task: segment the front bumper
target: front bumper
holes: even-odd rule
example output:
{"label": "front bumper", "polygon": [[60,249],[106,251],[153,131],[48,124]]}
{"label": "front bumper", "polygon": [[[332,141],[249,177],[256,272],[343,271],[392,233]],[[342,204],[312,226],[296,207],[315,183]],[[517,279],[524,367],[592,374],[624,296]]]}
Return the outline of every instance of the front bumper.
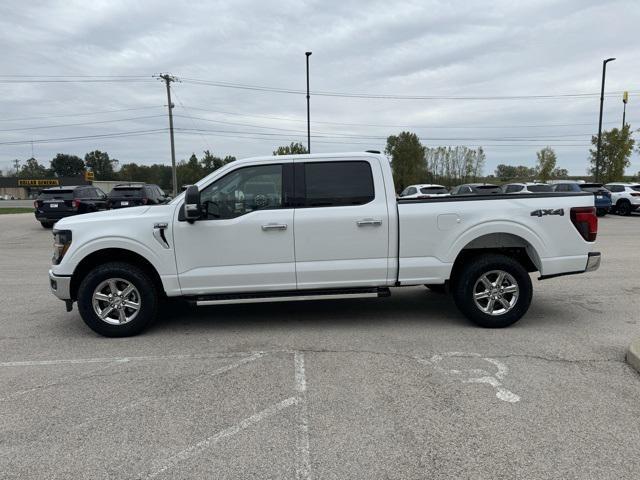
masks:
{"label": "front bumper", "polygon": [[71,276],[57,276],[49,269],[49,285],[52,293],[57,297],[62,300],[71,300],[70,286],[71,282]]}

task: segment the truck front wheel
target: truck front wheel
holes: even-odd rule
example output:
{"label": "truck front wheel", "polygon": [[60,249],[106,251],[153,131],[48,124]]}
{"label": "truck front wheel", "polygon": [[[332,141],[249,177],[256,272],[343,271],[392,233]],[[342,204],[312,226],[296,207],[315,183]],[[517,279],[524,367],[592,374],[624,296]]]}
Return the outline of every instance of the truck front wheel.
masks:
{"label": "truck front wheel", "polygon": [[501,328],[511,325],[520,319],[527,311],[530,305],[532,297],[532,286],[530,277],[527,271],[519,262],[508,256],[495,254],[474,256],[457,272],[452,285],[453,298],[457,306],[464,315],[478,325],[488,328]]}
{"label": "truck front wheel", "polygon": [[98,266],[90,271],[82,281],[78,290],[78,306],[81,316],[86,324],[94,331],[104,336],[111,337],[122,337],[136,335],[149,326],[156,317],[158,298],[154,283],[143,270],[132,264],[121,262],[111,262]]}

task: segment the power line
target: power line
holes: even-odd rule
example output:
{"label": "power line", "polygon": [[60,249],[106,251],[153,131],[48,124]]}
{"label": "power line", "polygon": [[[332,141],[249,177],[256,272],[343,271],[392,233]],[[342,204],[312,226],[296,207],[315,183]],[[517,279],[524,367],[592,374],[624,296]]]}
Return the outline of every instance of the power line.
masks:
{"label": "power line", "polygon": [[[411,95],[389,94],[376,94],[347,92],[315,91],[311,94],[317,96],[340,97],[372,99],[411,100],[512,100],[545,99],[588,98],[599,96],[600,92],[565,93],[559,94],[515,95],[467,96],[445,95]],[[269,92],[274,93],[295,94],[306,95],[305,91],[294,89],[265,86],[235,83],[230,82],[214,81],[184,77],[181,79],[187,83],[217,87]],[[614,91],[605,93],[605,96],[621,95],[622,91]]]}
{"label": "power line", "polygon": [[162,129],[140,130],[135,131],[121,132],[101,134],[80,136],[66,137],[52,138],[33,140],[28,140],[10,141],[0,142],[0,145],[20,145],[32,143],[36,144],[49,143],[53,143],[65,141],[76,141],[88,139],[114,138],[121,137],[137,136],[153,134],[167,131],[167,127]]}
{"label": "power line", "polygon": [[[437,129],[494,129],[541,128],[574,127],[572,126],[595,126],[594,122],[581,123],[547,124],[511,125],[428,125],[402,124],[378,124],[343,122],[320,121],[314,121],[314,123],[341,126],[355,126],[368,127],[391,128]],[[255,118],[259,118],[273,120],[295,122],[307,122],[303,119],[288,117],[232,112],[220,110],[214,110],[190,106],[190,110],[195,110],[212,113],[237,116]],[[618,122],[604,122],[608,124],[618,124]]]}
{"label": "power line", "polygon": [[55,128],[77,126],[81,126],[101,124],[122,122],[129,121],[133,121],[137,120],[155,118],[164,117],[164,115],[149,115],[147,116],[143,116],[124,118],[107,120],[87,122],[74,123],[62,124],[39,126],[29,127],[23,127],[8,129],[0,129],[0,132],[7,132],[20,131],[33,130]]}
{"label": "power line", "polygon": [[102,111],[82,112],[65,114],[45,115],[29,117],[9,118],[0,118],[0,122],[23,121],[43,119],[54,118],[74,117],[79,116],[88,116],[93,115],[114,113],[118,112],[131,111],[162,108],[158,105],[154,106],[139,107],[107,110]]}

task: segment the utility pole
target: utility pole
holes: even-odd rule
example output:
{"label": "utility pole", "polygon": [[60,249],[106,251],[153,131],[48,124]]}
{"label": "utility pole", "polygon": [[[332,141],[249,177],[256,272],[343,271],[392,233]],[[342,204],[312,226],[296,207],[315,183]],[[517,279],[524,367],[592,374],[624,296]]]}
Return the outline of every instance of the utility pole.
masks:
{"label": "utility pole", "polygon": [[309,154],[311,153],[310,142],[310,101],[309,78],[309,56],[313,53],[309,51],[305,52],[306,58],[306,83],[307,91],[306,95],[307,103],[307,143],[308,147],[307,149]]}
{"label": "utility pole", "polygon": [[172,168],[172,175],[173,197],[177,195],[178,191],[177,186],[177,175],[175,155],[174,133],[172,109],[175,107],[171,100],[171,93],[170,82],[180,81],[178,78],[169,74],[161,74],[153,76],[165,82],[167,95],[168,107],[171,154]]}
{"label": "utility pole", "polygon": [[622,125],[622,129],[624,129],[625,123],[626,110],[626,106],[628,101],[628,91],[624,91],[623,96],[623,110]]}
{"label": "utility pole", "polygon": [[599,171],[600,163],[601,137],[602,123],[603,113],[604,91],[605,86],[606,66],[608,62],[616,60],[614,58],[609,58],[603,61],[602,73],[601,92],[600,101],[599,122],[597,142],[596,160],[595,171],[595,182],[598,182],[600,170]]}
{"label": "utility pole", "polygon": [[18,175],[19,171],[19,167],[20,161],[17,159],[16,159],[13,161],[16,173],[16,178]]}

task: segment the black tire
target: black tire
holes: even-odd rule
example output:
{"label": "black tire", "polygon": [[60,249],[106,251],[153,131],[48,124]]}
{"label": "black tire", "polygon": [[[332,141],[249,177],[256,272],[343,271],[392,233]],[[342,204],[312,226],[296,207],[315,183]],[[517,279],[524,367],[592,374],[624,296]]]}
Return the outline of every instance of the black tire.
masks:
{"label": "black tire", "polygon": [[[110,262],[96,267],[88,273],[79,286],[77,303],[80,314],[84,322],[95,332],[106,337],[124,337],[137,335],[149,326],[156,319],[158,300],[157,290],[151,278],[140,268],[129,263],[121,262]],[[135,317],[126,323],[120,324],[112,324],[100,318],[93,307],[93,294],[98,286],[109,279],[122,279],[131,284],[137,289],[136,296],[139,296],[139,309]]]}
{"label": "black tire", "polygon": [[41,221],[40,224],[41,222],[42,227],[46,229],[50,229],[53,228],[54,222]]}
{"label": "black tire", "polygon": [[438,294],[446,294],[447,292],[447,286],[444,284],[426,284],[425,286],[431,291]]}
{"label": "black tire", "polygon": [[596,211],[596,215],[599,217],[603,217],[609,212],[605,209],[597,209]]}
{"label": "black tire", "polygon": [[[520,319],[527,311],[530,305],[532,297],[532,286],[530,277],[527,271],[519,262],[508,256],[496,254],[487,254],[473,257],[457,271],[451,289],[455,303],[459,309],[465,316],[478,325],[487,328],[503,328],[511,325]],[[510,304],[513,299],[513,304],[509,310],[499,301],[494,300],[494,304],[499,306],[498,310],[505,310],[504,313],[492,315],[482,310],[476,303],[474,296],[478,288],[485,289],[484,285],[480,283],[476,285],[485,274],[497,271],[506,272],[517,285],[518,292],[517,297],[511,293],[502,294],[504,299]],[[493,273],[489,275],[490,282],[493,275],[497,275]],[[487,308],[491,299],[487,298]],[[505,282],[512,283],[508,278]]]}
{"label": "black tire", "polygon": [[630,202],[626,200],[620,200],[616,205],[616,210],[618,214],[619,215],[623,216],[627,216],[631,215],[632,210]]}

